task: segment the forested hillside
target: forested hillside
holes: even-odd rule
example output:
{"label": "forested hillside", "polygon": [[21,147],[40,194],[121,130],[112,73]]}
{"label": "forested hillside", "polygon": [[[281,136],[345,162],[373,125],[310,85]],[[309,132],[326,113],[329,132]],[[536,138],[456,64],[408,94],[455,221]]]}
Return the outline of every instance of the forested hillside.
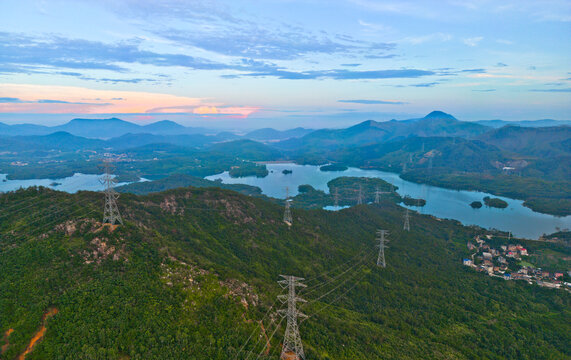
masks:
{"label": "forested hillside", "polygon": [[[22,353],[42,323],[42,317],[49,309],[54,314],[45,318],[46,334],[25,358],[30,359],[72,358],[77,359],[277,359],[286,324],[275,310],[282,307],[275,297],[283,292],[276,282],[281,274],[304,276],[307,287],[298,294],[309,301],[300,310],[311,317],[299,325],[307,359],[535,359],[562,359],[571,357],[571,295],[563,290],[546,289],[524,283],[488,277],[463,267],[460,259],[468,254],[465,243],[484,230],[413,213],[410,233],[402,230],[403,209],[388,200],[378,205],[361,205],[337,212],[293,209],[293,226],[282,223],[283,207],[266,201],[215,188],[183,188],[144,196],[121,194],[119,206],[126,224],[113,231],[101,227],[102,194],[90,192],[70,194],[37,188],[0,195],[0,333],[5,336],[2,359],[13,359]],[[375,231],[382,228],[390,231],[386,268],[376,267]]]}

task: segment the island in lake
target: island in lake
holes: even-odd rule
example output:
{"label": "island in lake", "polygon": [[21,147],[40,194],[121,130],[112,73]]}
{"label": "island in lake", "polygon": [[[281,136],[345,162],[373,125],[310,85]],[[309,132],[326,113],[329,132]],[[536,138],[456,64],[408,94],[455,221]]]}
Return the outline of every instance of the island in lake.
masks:
{"label": "island in lake", "polygon": [[504,209],[502,208],[507,208],[508,204],[507,202],[498,198],[491,198],[487,196],[483,198],[484,202],[484,204],[488,207],[492,207],[499,208]]}
{"label": "island in lake", "polygon": [[328,164],[330,165],[325,165],[320,167],[320,171],[345,171],[349,168],[347,166],[339,164]]}

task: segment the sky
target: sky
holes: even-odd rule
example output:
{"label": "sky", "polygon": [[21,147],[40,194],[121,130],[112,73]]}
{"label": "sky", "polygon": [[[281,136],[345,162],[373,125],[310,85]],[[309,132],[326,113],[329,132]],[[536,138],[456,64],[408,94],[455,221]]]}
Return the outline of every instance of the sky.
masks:
{"label": "sky", "polygon": [[441,110],[467,121],[497,119],[510,120],[571,119],[571,0],[448,0],[432,1],[386,0],[233,0],[229,1],[173,0],[1,0],[0,5],[0,122],[57,125],[77,117],[90,118],[116,117],[141,124],[167,119],[189,126],[236,129],[271,127],[281,129],[302,126],[307,128],[342,127],[370,119],[381,121],[421,117],[433,110]]}

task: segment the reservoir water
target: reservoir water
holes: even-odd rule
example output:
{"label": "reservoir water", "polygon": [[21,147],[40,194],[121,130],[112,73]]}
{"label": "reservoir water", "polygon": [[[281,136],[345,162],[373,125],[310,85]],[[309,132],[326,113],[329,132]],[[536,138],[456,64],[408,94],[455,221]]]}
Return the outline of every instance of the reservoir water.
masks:
{"label": "reservoir water", "polygon": [[[487,193],[472,191],[460,191],[409,182],[400,178],[398,174],[375,170],[367,170],[352,168],[342,172],[321,172],[318,166],[289,164],[270,164],[266,165],[270,173],[264,178],[249,177],[239,178],[231,178],[227,172],[205,177],[210,180],[221,179],[224,183],[233,184],[245,184],[260,187],[265,195],[277,198],[285,198],[285,188],[289,187],[291,196],[295,196],[299,185],[308,184],[319,190],[328,191],[327,182],[340,176],[357,177],[373,177],[380,178],[399,187],[397,191],[401,196],[408,195],[415,198],[422,198],[427,201],[426,205],[420,209],[421,213],[428,214],[441,218],[455,219],[467,225],[476,225],[486,228],[493,228],[505,231],[511,231],[514,236],[531,239],[536,239],[543,234],[555,233],[559,229],[571,229],[571,216],[559,217],[535,212],[528,208],[523,206],[523,201],[503,197],[499,198],[508,202],[508,208],[502,209],[483,207],[479,209],[473,209],[468,205],[474,201],[481,201],[485,196],[499,197]],[[293,170],[292,174],[282,174],[285,169]],[[413,210],[419,210],[417,207],[409,207]]]}
{"label": "reservoir water", "polygon": [[[76,173],[73,176],[59,179],[38,179],[16,180],[7,180],[5,174],[0,174],[0,192],[14,191],[20,188],[26,188],[32,186],[42,186],[65,192],[74,193],[81,190],[96,191],[104,190],[104,186],[100,181],[102,175],[92,174],[86,174]],[[127,181],[122,183],[117,183],[116,186],[119,186],[129,184]],[[143,178],[141,181],[145,181]]]}

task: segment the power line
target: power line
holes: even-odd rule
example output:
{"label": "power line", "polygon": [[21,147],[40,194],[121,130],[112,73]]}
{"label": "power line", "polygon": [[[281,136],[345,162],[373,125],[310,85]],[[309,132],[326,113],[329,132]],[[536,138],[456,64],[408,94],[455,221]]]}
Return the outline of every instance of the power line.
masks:
{"label": "power line", "polygon": [[322,283],[316,285],[312,287],[310,291],[306,292],[304,292],[304,296],[307,296],[312,293],[319,289],[336,281],[344,275],[365,261],[369,255],[365,254],[359,261],[341,273],[334,277]]}
{"label": "power line", "polygon": [[[344,292],[340,295],[335,298],[329,303],[325,304],[322,308],[316,311],[312,314],[306,317],[306,318],[302,320],[302,323],[307,320],[308,320],[313,317],[320,313],[324,310],[330,306],[342,297],[346,295],[348,293],[359,284],[359,282],[368,274],[366,273],[365,273],[349,288]],[[360,269],[364,269],[367,267],[365,266],[364,266]]]}
{"label": "power line", "polygon": [[257,330],[257,329],[261,327],[260,324],[270,313],[271,311],[278,301],[277,297],[274,302],[270,307],[266,313],[262,318],[258,324],[258,326],[252,331],[250,335],[246,341],[242,346],[236,355],[235,359],[237,359],[240,354],[243,350],[252,337],[253,335]]}

